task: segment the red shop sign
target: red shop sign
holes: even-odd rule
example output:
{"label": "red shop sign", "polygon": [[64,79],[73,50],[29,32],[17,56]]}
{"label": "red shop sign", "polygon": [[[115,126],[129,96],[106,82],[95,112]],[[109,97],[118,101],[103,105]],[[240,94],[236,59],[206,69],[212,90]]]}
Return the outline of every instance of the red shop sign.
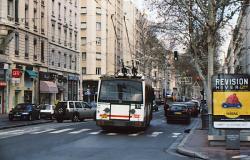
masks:
{"label": "red shop sign", "polygon": [[5,81],[0,81],[0,87],[4,87],[8,85],[7,84]]}
{"label": "red shop sign", "polygon": [[20,78],[22,75],[22,71],[21,73],[20,69],[12,69],[12,78]]}

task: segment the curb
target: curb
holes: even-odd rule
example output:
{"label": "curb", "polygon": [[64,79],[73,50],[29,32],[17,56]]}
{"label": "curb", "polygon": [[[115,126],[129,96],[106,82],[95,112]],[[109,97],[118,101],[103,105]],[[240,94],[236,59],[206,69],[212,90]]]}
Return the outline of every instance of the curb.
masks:
{"label": "curb", "polygon": [[186,136],[185,137],[177,147],[177,152],[183,155],[188,156],[194,158],[196,158],[208,160],[209,158],[209,157],[199,152],[193,151],[185,148],[184,146],[187,141],[192,134],[193,136],[194,131],[197,127],[200,121],[199,120],[195,122],[197,123],[192,127],[192,128],[189,134]]}
{"label": "curb", "polygon": [[13,128],[27,126],[31,125],[35,125],[40,124],[49,123],[53,122],[53,120],[49,120],[47,121],[37,122],[29,123],[25,123],[21,124],[11,125],[0,127],[0,130],[8,129]]}

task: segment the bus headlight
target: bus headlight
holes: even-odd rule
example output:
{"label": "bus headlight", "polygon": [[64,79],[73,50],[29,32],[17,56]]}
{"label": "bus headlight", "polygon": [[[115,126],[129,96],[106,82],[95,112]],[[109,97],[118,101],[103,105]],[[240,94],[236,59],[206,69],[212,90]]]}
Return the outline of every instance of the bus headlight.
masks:
{"label": "bus headlight", "polygon": [[131,109],[130,112],[131,114],[135,114],[136,110],[135,112],[135,109]]}

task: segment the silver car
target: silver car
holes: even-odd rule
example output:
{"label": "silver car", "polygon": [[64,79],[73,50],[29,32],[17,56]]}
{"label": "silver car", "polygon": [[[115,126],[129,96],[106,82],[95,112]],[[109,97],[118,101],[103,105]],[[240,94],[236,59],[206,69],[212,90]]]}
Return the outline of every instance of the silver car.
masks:
{"label": "silver car", "polygon": [[91,106],[87,103],[82,101],[62,101],[57,103],[55,110],[55,117],[57,121],[58,122],[60,123],[64,121],[65,120],[72,120],[72,122],[75,122],[82,121],[87,118],[95,119],[96,112],[96,108]]}

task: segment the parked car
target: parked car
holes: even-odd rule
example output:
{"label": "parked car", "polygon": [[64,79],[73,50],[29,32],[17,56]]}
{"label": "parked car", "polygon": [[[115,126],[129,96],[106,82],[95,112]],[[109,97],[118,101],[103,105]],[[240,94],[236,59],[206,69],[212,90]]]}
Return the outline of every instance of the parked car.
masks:
{"label": "parked car", "polygon": [[35,119],[40,119],[40,110],[35,104],[27,103],[19,103],[21,104],[17,104],[9,113],[9,120],[11,121],[15,119],[24,120],[24,119],[27,120],[31,121]]}
{"label": "parked car", "polygon": [[187,105],[191,113],[192,118],[193,117],[197,117],[199,113],[199,109],[197,105],[195,104],[197,103],[191,102],[185,102]]}
{"label": "parked car", "polygon": [[65,120],[72,120],[72,122],[75,122],[82,121],[87,118],[91,118],[95,119],[96,113],[96,108],[89,105],[88,103],[80,101],[61,101],[63,102],[58,102],[55,108],[55,117],[57,121],[58,122],[60,123],[64,121]]}
{"label": "parked car", "polygon": [[54,115],[54,111],[55,107],[54,105],[46,104],[41,104],[40,106],[39,104],[41,118],[46,118],[53,119]]}
{"label": "parked car", "polygon": [[166,115],[167,123],[176,122],[186,122],[184,123],[189,124],[191,121],[191,115],[188,109],[188,106],[184,103],[175,103],[171,105],[167,110]]}
{"label": "parked car", "polygon": [[153,104],[152,110],[154,111],[158,111],[159,109],[157,104]]}

